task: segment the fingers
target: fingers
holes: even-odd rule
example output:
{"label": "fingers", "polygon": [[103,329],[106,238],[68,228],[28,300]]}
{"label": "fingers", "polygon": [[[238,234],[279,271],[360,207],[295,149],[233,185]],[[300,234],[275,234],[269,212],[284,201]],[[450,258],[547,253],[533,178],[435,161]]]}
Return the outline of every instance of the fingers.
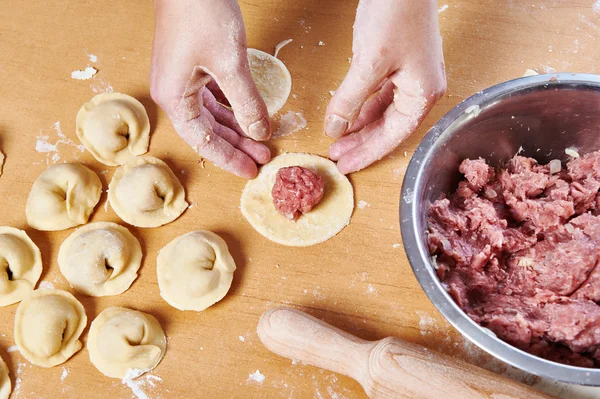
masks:
{"label": "fingers", "polygon": [[204,105],[214,117],[215,120],[220,124],[226,126],[241,135],[245,135],[245,134],[239,125],[232,111],[226,108],[218,102],[214,94],[209,89],[203,89],[200,94],[202,98]]}
{"label": "fingers", "polygon": [[329,104],[326,111],[324,128],[327,135],[334,138],[338,138],[347,132],[349,126],[355,120],[364,104],[372,93],[376,90],[378,86],[386,77],[387,73],[379,67],[368,67],[364,66],[358,62],[353,62],[347,75],[341,85],[336,91]]}
{"label": "fingers", "polygon": [[254,139],[263,141],[269,139],[271,134],[270,129],[269,115],[265,104],[256,86],[251,74],[246,53],[244,48],[243,54],[240,53],[235,61],[229,60],[235,63],[234,67],[227,66],[226,70],[218,72],[217,83],[232,107],[236,119],[244,133],[249,137]]}
{"label": "fingers", "polygon": [[383,114],[389,105],[393,101],[394,93],[394,84],[388,80],[377,93],[364,104],[357,118],[348,129],[348,132],[355,132],[360,130],[383,116]]}

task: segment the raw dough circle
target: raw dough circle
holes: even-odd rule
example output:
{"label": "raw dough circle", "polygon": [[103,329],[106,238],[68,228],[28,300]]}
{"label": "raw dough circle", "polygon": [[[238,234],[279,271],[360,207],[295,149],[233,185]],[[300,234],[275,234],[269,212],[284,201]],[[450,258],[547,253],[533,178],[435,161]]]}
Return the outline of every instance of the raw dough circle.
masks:
{"label": "raw dough circle", "polygon": [[178,218],[189,205],[185,200],[185,191],[178,179],[166,163],[159,159],[151,156],[139,156],[117,169],[109,185],[109,203],[122,220],[132,225],[140,227],[157,227],[171,222]]}
{"label": "raw dough circle", "polygon": [[150,125],[148,115],[142,103],[128,95],[115,92],[108,92],[97,95],[83,105],[76,116],[76,133],[83,145],[99,162],[111,166],[121,165],[138,155],[148,152]]}
{"label": "raw dough circle", "polygon": [[[328,240],[340,232],[350,221],[354,206],[353,188],[349,180],[339,172],[336,166],[332,161],[313,154],[299,153],[291,153],[278,156],[269,163],[262,167],[257,177],[246,184],[241,197],[241,209],[242,213],[252,226],[261,234],[270,240],[288,246],[310,246]],[[317,173],[322,177],[325,186],[323,199],[308,213],[300,216],[295,222],[288,219],[277,211],[274,206],[271,192],[279,169],[288,166],[299,166],[307,168]]]}
{"label": "raw dough circle", "polygon": [[109,377],[122,379],[127,377],[134,378],[155,368],[165,355],[167,342],[163,329],[155,317],[149,314],[127,308],[117,307],[110,307],[101,312],[91,324],[87,344],[90,360],[95,367],[103,374]]}
{"label": "raw dough circle", "polygon": [[157,259],[157,275],[161,296],[172,306],[181,310],[187,310],[202,311],[219,301],[224,297],[230,288],[236,266],[225,241],[218,235],[209,231],[201,230],[188,233],[176,238],[160,250]]}
{"label": "raw dough circle", "polygon": [[0,356],[0,399],[8,399],[10,395],[11,391],[11,381],[9,375],[9,371],[7,366]]}
{"label": "raw dough circle", "polygon": [[34,291],[31,296],[23,300],[18,306],[15,317],[14,332],[15,341],[21,354],[34,365],[49,368],[63,363],[82,348],[79,338],[87,323],[87,317],[83,305],[69,292],[58,290],[44,289]]}
{"label": "raw dough circle", "polygon": [[38,230],[50,231],[63,230],[78,225],[85,224],[100,198],[102,190],[102,183],[96,174],[82,164],[74,163],[66,163],[49,167],[35,180],[28,198],[26,206],[26,217],[28,225]]}
{"label": "raw dough circle", "polygon": [[291,91],[292,79],[288,69],[282,61],[260,50],[249,48],[247,51],[250,68],[252,76],[268,110],[269,116],[275,115],[283,106],[286,102]]}
{"label": "raw dough circle", "polygon": [[138,240],[127,228],[111,222],[97,222],[79,228],[70,235],[61,245],[58,256],[58,261],[61,272],[69,282],[74,289],[89,296],[105,296],[121,294],[128,289],[137,277],[137,272],[141,265],[142,255],[142,250]]}
{"label": "raw dough circle", "polygon": [[11,227],[4,226],[0,228],[0,307],[16,303],[29,295],[34,289],[41,275],[43,267],[40,250],[24,231]]}

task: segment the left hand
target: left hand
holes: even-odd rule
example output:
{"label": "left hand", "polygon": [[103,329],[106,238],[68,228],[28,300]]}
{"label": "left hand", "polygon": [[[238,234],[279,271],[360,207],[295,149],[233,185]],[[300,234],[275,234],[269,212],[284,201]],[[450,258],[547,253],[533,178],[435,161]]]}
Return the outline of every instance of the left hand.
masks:
{"label": "left hand", "polygon": [[363,169],[391,152],[415,131],[438,99],[445,93],[446,83],[441,36],[439,30],[437,14],[437,2],[433,0],[359,0],[353,38],[353,57],[349,72],[329,103],[325,118],[325,131],[327,135],[339,139],[329,148],[330,159],[338,162],[338,169],[345,174]]}

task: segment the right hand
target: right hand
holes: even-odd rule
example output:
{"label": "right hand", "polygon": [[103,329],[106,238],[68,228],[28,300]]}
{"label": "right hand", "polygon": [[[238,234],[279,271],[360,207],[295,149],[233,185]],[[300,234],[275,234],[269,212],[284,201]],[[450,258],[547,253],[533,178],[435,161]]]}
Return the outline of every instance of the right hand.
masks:
{"label": "right hand", "polygon": [[[271,157],[269,149],[264,145],[253,140],[267,140],[271,137],[268,112],[251,75],[248,62],[245,29],[238,4],[233,0],[155,0],[155,28],[150,79],[151,98],[167,113],[179,135],[197,152],[220,168],[245,178],[254,178],[257,174],[257,164],[267,163]],[[219,103],[216,99],[222,94],[228,100],[233,112]]]}

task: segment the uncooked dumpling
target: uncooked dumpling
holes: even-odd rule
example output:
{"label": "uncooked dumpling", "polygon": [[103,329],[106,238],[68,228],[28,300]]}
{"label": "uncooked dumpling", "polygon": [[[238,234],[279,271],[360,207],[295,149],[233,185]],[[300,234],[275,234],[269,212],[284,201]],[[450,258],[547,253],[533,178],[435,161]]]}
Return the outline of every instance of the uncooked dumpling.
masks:
{"label": "uncooked dumpling", "polygon": [[24,231],[11,227],[0,227],[0,306],[5,306],[19,302],[33,291],[41,275],[42,269],[42,262],[40,250]]}
{"label": "uncooked dumpling", "polygon": [[179,217],[187,207],[184,189],[178,179],[166,163],[152,156],[141,156],[133,159],[118,169],[115,173],[109,186],[109,202],[119,217],[129,224],[140,227],[157,227],[171,222]]}
{"label": "uncooked dumpling", "polygon": [[61,271],[72,287],[78,291],[91,296],[102,296],[117,295],[126,291],[137,277],[137,272],[140,267],[142,258],[142,252],[140,244],[133,234],[126,228],[117,224],[108,222],[97,222],[79,228],[66,239],[61,246],[58,256],[58,262]]}
{"label": "uncooked dumpling", "polygon": [[9,371],[7,366],[0,356],[0,399],[8,399],[10,395],[11,391],[11,382],[9,374]]}
{"label": "uncooked dumpling", "polygon": [[230,288],[236,266],[225,241],[213,232],[203,230],[188,233],[176,238],[159,251],[157,262],[157,276],[161,295],[169,304],[178,309],[200,311],[204,310],[222,299]]}
{"label": "uncooked dumpling", "polygon": [[292,81],[291,76],[287,68],[283,62],[267,53],[255,49],[249,48],[247,51],[251,73],[259,92],[264,100],[268,110],[269,116],[275,115],[283,106],[286,102],[291,91]]}
{"label": "uncooked dumpling", "polygon": [[[287,246],[308,246],[320,243],[333,237],[349,224],[354,205],[353,187],[347,178],[339,172],[335,164],[329,160],[313,154],[295,153],[279,155],[269,163],[261,168],[257,178],[248,182],[242,193],[241,200],[241,209],[242,213],[252,226],[261,234],[270,240]],[[295,221],[289,220],[278,212],[273,204],[272,191],[278,170],[290,166],[300,166],[311,170],[320,175],[324,183],[324,194],[319,203],[309,212],[301,216]]]}
{"label": "uncooked dumpling", "polygon": [[84,104],[77,114],[76,123],[76,133],[85,148],[101,163],[111,166],[121,165],[138,155],[148,152],[150,126],[148,116],[144,107],[137,99],[125,94],[114,92],[100,93]]}
{"label": "uncooked dumpling", "polygon": [[101,181],[95,173],[83,165],[76,163],[66,163],[49,167],[37,178],[33,185],[26,204],[26,217],[28,225],[38,230],[53,231],[65,229],[86,223],[89,217],[100,198],[102,187]]}
{"label": "uncooked dumpling", "polygon": [[122,379],[128,376],[136,377],[155,368],[163,358],[166,351],[166,337],[157,319],[152,315],[130,309],[118,307],[110,307],[101,312],[91,324],[87,343],[87,347],[92,364],[103,374],[109,377]]}
{"label": "uncooked dumpling", "polygon": [[31,296],[23,300],[18,306],[15,317],[14,334],[15,341],[21,354],[34,365],[49,368],[63,363],[82,348],[79,338],[87,323],[87,319],[83,305],[71,294],[65,291],[48,289],[34,291]]}

